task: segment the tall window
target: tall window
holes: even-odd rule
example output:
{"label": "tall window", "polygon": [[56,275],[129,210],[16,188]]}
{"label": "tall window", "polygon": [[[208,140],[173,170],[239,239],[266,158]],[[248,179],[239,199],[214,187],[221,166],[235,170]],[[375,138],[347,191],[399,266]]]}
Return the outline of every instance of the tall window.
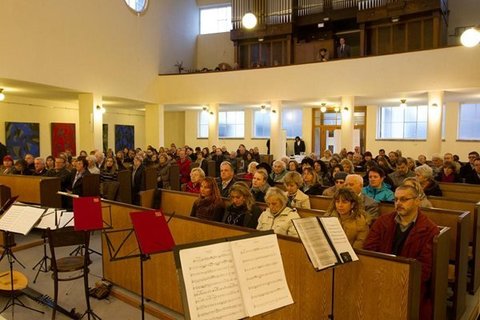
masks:
{"label": "tall window", "polygon": [[125,0],[126,4],[133,10],[138,13],[141,13],[145,11],[147,7],[148,3],[148,0]]}
{"label": "tall window", "polygon": [[254,125],[253,123],[254,130],[253,137],[258,138],[269,138],[270,136],[270,131],[271,125],[270,114],[269,112],[255,111],[254,114]]}
{"label": "tall window", "polygon": [[197,138],[208,138],[208,133],[209,127],[208,129],[209,123],[209,114],[210,113],[201,111],[201,112],[198,113],[198,119],[197,134]]}
{"label": "tall window", "polygon": [[458,139],[469,140],[480,140],[480,126],[478,125],[480,121],[480,103],[474,104],[473,102],[468,104],[461,104],[460,107],[458,126]]}
{"label": "tall window", "polygon": [[244,138],[244,129],[245,125],[244,118],[244,111],[230,111],[226,112],[219,112],[219,138]]}
{"label": "tall window", "polygon": [[231,16],[231,6],[229,5],[227,6],[216,7],[210,8],[204,8],[200,9],[200,34],[207,34],[224,32],[228,32],[232,29]]}
{"label": "tall window", "polygon": [[302,136],[302,109],[283,109],[282,112],[282,128],[287,132],[287,138],[293,138],[297,136]]}
{"label": "tall window", "polygon": [[380,135],[376,138],[383,139],[404,139],[425,140],[427,136],[427,130],[428,108],[427,106],[408,106],[403,108],[395,106],[393,107],[380,107],[379,128],[377,132]]}

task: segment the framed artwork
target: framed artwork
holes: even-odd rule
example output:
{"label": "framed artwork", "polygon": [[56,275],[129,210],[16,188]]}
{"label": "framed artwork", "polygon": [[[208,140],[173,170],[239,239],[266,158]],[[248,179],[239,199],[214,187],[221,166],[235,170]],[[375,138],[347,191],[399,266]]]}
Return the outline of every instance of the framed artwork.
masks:
{"label": "framed artwork", "polygon": [[103,149],[105,153],[108,149],[108,124],[103,124],[102,126],[102,130],[103,148]]}
{"label": "framed artwork", "polygon": [[66,150],[70,150],[72,155],[76,155],[76,142],[75,123],[51,123],[51,141],[52,155],[55,157]]}
{"label": "framed artwork", "polygon": [[122,150],[126,147],[130,149],[134,149],[134,126],[126,125],[115,125],[115,150]]}
{"label": "framed artwork", "polygon": [[6,144],[9,154],[15,159],[23,159],[26,154],[31,154],[35,157],[38,157],[40,154],[39,146],[40,148],[39,129],[39,123],[5,122]]}

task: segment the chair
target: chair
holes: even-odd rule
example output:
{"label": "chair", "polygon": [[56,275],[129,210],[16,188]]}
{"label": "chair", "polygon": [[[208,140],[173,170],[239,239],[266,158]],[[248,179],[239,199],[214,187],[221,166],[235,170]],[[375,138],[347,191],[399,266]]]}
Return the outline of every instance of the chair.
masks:
{"label": "chair", "polygon": [[[53,230],[47,228],[47,233],[51,254],[51,269],[53,272],[52,277],[54,281],[54,302],[56,306],[58,303],[58,297],[59,281],[68,281],[78,279],[83,277],[84,281],[84,289],[87,308],[84,314],[88,314],[88,320],[92,315],[93,319],[100,319],[93,312],[90,306],[88,286],[88,276],[89,270],[88,266],[91,262],[89,258],[89,250],[88,252],[90,236],[89,232],[83,231],[76,231],[71,227],[70,227]],[[83,255],[69,256],[58,258],[55,249],[68,246],[84,246]],[[67,274],[76,271],[81,271],[80,275],[69,276],[62,276],[62,274]],[[52,315],[52,319],[55,319],[56,310],[54,307]]]}

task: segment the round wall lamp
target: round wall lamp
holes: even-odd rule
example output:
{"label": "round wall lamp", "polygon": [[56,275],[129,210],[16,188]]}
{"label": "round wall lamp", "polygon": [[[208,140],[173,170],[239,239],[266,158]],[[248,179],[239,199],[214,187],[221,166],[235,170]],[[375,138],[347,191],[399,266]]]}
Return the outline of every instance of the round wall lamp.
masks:
{"label": "round wall lamp", "polygon": [[480,42],[480,30],[477,30],[477,29],[473,27],[468,29],[463,32],[460,38],[461,44],[466,47],[473,47],[479,44]]}
{"label": "round wall lamp", "polygon": [[257,24],[257,17],[251,12],[247,12],[242,18],[242,24],[244,28],[249,29],[253,29]]}
{"label": "round wall lamp", "polygon": [[5,98],[5,94],[3,92],[4,89],[2,88],[0,88],[0,101],[3,101]]}

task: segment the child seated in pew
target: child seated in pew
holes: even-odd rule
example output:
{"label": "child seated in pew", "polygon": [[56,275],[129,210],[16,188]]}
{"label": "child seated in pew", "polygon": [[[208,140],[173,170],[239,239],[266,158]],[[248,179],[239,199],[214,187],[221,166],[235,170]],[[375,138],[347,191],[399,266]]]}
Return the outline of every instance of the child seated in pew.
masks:
{"label": "child seated in pew", "polygon": [[299,172],[293,171],[289,171],[284,177],[284,185],[287,192],[288,201],[287,206],[294,208],[304,208],[311,209],[309,196],[308,196],[299,189],[303,185],[303,181],[302,177]]}
{"label": "child seated in pew", "polygon": [[190,216],[195,217],[206,220],[221,221],[223,217],[225,209],[224,203],[220,195],[220,191],[214,178],[210,177],[206,177],[201,183],[200,188],[199,198],[193,204]]}
{"label": "child seated in pew", "polygon": [[229,224],[251,228],[255,229],[258,224],[258,219],[263,211],[256,205],[255,200],[248,187],[245,182],[237,182],[229,189],[229,196],[231,203],[227,207],[223,216],[222,222]]}
{"label": "child seated in pew", "polygon": [[351,245],[356,249],[363,249],[363,244],[369,232],[369,228],[367,223],[366,214],[362,207],[360,198],[354,191],[349,188],[341,187],[343,188],[338,189],[333,196],[332,202],[327,210],[327,216],[331,216],[338,217],[340,222]]}

